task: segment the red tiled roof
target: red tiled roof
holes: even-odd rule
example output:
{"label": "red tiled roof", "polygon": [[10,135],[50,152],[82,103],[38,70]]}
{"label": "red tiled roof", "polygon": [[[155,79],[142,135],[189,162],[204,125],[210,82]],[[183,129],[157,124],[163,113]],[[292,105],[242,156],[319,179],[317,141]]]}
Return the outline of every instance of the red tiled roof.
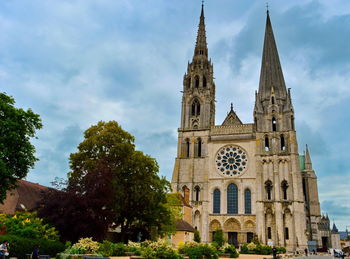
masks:
{"label": "red tiled roof", "polygon": [[4,204],[0,204],[0,212],[7,214],[13,214],[17,211],[22,210],[28,210],[30,211],[36,209],[37,202],[41,200],[44,193],[51,188],[34,183],[23,180],[19,180],[17,184],[17,188],[7,192],[7,196],[5,200],[4,199]]}
{"label": "red tiled roof", "polygon": [[183,220],[177,220],[176,223],[176,229],[177,231],[181,231],[194,232],[195,230],[187,221]]}

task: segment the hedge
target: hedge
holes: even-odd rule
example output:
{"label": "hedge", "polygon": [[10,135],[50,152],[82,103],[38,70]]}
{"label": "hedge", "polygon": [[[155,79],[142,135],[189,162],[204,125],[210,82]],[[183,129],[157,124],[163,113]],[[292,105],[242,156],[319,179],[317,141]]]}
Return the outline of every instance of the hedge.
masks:
{"label": "hedge", "polygon": [[35,246],[39,244],[40,246],[40,254],[45,255],[49,255],[54,258],[58,252],[59,253],[65,250],[65,245],[58,241],[51,241],[47,240],[39,239],[24,238],[12,235],[0,235],[0,243],[2,243],[8,239],[10,247],[9,251],[10,253],[10,257],[16,257],[20,259],[25,259],[25,254],[31,254]]}

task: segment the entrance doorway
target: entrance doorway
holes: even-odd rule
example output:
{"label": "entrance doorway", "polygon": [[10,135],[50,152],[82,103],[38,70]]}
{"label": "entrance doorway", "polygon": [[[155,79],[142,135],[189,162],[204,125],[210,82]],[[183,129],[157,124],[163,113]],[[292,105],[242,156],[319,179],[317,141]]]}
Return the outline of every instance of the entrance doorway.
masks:
{"label": "entrance doorway", "polygon": [[322,237],[322,247],[324,251],[325,249],[325,252],[328,248],[328,237]]}
{"label": "entrance doorway", "polygon": [[251,243],[253,239],[253,235],[254,236],[252,232],[247,232],[247,243]]}
{"label": "entrance doorway", "polygon": [[236,249],[238,246],[238,233],[236,232],[228,232],[228,243],[231,245],[235,245]]}

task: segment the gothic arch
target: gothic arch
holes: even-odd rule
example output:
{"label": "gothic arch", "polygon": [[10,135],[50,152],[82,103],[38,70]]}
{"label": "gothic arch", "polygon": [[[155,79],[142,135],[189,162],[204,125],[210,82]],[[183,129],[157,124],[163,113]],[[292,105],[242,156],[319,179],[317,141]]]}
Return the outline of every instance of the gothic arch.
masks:
{"label": "gothic arch", "polygon": [[249,232],[255,232],[255,227],[256,227],[254,222],[251,220],[247,220],[246,222],[245,220],[243,227],[244,225],[244,231]]}
{"label": "gothic arch", "polygon": [[210,233],[211,232],[215,232],[213,231],[221,230],[222,228],[220,222],[218,220],[214,219],[215,220],[212,220],[209,226]]}
{"label": "gothic arch", "polygon": [[191,115],[194,116],[199,116],[201,111],[201,107],[200,102],[198,98],[194,98],[191,102]]}
{"label": "gothic arch", "polygon": [[225,232],[238,232],[241,230],[241,226],[240,222],[237,219],[231,218],[227,220],[226,221],[224,224],[224,228]]}

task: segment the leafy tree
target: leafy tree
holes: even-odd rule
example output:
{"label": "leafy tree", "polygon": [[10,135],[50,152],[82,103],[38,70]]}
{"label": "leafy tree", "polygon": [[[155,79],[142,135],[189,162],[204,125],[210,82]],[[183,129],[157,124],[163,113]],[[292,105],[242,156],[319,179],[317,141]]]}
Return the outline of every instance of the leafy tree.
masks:
{"label": "leafy tree", "polygon": [[[99,166],[87,174],[83,179],[81,183],[77,186],[73,182],[63,188],[62,182],[60,179],[60,190],[50,190],[45,196],[38,208],[39,215],[47,219],[54,224],[59,231],[63,240],[78,241],[80,237],[93,237],[98,240],[102,240],[107,232],[109,224],[114,220],[114,212],[106,207],[112,207],[113,196],[112,181],[112,173],[105,164],[99,162]],[[81,189],[82,185],[86,189]],[[57,186],[56,182],[53,186]]]}
{"label": "leafy tree", "polygon": [[35,148],[30,142],[31,138],[35,137],[36,130],[42,128],[42,124],[39,115],[35,114],[30,108],[26,111],[20,108],[14,106],[15,102],[13,98],[3,93],[0,93],[0,184],[0,202],[2,203],[6,197],[6,191],[15,188],[17,180],[24,178],[28,173],[29,169],[33,167],[36,160],[39,160],[34,156]]}
{"label": "leafy tree", "polygon": [[158,176],[158,165],[154,159],[140,151],[135,151],[134,137],[119,126],[116,121],[109,122],[100,122],[86,130],[84,134],[84,140],[78,145],[78,152],[70,155],[70,163],[71,171],[68,175],[68,185],[59,196],[64,197],[46,199],[41,210],[44,216],[50,219],[60,231],[62,235],[67,237],[71,230],[71,236],[75,241],[78,236],[92,236],[96,239],[101,240],[110,225],[120,226],[124,242],[141,232],[144,238],[149,238],[151,232],[155,230],[158,234],[162,234],[166,224],[171,218],[171,212],[166,205],[167,201],[166,194],[170,189],[170,183],[165,179]]}

